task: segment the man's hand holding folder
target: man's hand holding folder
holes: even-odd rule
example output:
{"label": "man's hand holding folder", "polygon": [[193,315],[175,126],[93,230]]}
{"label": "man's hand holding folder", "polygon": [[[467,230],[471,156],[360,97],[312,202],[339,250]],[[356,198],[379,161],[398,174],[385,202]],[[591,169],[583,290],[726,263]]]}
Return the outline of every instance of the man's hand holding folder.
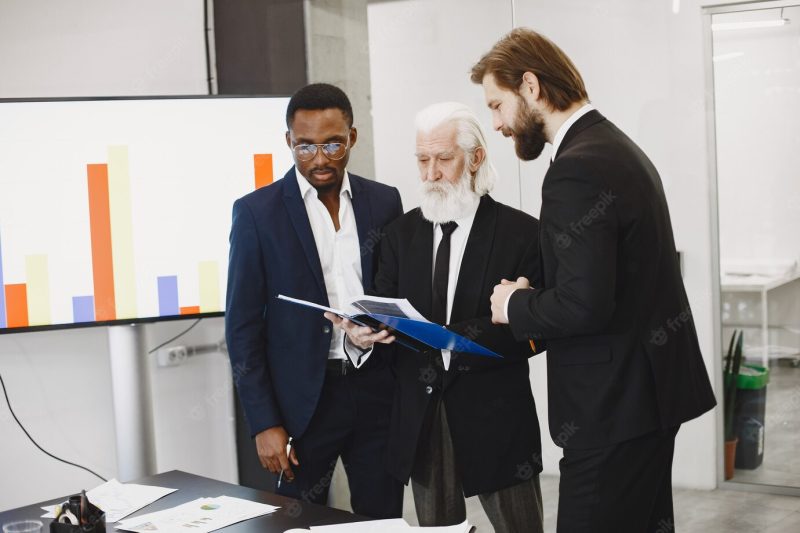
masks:
{"label": "man's hand holding folder", "polygon": [[375,343],[390,344],[394,342],[397,338],[387,329],[382,329],[376,333],[371,327],[358,325],[347,318],[343,318],[331,312],[325,312],[324,316],[333,323],[334,326],[344,330],[352,344],[363,350],[368,350],[372,348]]}

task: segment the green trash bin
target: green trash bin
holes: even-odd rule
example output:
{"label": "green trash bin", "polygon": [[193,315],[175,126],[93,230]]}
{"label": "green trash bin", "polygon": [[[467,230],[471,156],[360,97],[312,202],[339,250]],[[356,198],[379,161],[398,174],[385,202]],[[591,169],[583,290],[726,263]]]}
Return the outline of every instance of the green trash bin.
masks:
{"label": "green trash bin", "polygon": [[763,463],[765,436],[765,420],[767,385],[769,381],[769,369],[761,366],[750,364],[743,364],[738,377],[736,399],[734,407],[734,426],[738,439],[736,450],[735,469],[756,469]]}

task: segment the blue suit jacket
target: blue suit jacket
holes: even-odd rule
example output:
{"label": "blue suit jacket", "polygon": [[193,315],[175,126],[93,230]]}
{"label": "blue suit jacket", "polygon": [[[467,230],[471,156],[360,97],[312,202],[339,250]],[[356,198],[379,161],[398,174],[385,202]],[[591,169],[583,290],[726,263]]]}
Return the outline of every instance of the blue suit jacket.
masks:
{"label": "blue suit jacket", "polygon": [[[281,294],[329,305],[317,248],[293,167],[283,179],[240,198],[234,203],[231,234],[225,322],[227,344],[232,365],[234,381],[253,436],[268,428],[281,425],[294,437],[300,437],[306,429],[319,399],[331,340],[332,325],[320,312],[277,300],[276,295]],[[399,192],[394,188],[351,174],[352,203],[360,244],[363,286],[366,291],[371,289],[375,270],[376,250],[384,226],[403,213]]]}

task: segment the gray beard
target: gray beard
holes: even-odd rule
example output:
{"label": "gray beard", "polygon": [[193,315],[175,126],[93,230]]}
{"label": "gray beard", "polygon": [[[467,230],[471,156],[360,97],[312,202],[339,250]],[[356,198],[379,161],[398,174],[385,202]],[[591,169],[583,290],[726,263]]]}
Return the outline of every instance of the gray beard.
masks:
{"label": "gray beard", "polygon": [[421,182],[420,191],[422,198],[420,208],[424,219],[435,224],[439,224],[456,220],[463,218],[475,210],[481,197],[472,190],[470,174],[465,173],[456,184],[442,181],[432,182]]}

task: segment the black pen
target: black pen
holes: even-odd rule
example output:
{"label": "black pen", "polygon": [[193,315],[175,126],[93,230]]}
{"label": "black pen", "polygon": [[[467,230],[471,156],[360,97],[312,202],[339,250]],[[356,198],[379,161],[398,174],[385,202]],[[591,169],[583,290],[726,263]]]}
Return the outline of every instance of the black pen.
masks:
{"label": "black pen", "polygon": [[80,506],[80,512],[79,521],[81,526],[85,525],[88,521],[88,516],[87,502],[86,491],[82,489],[81,493]]}
{"label": "black pen", "polygon": [[[287,462],[290,462],[291,453],[293,441],[293,437],[289,437],[286,449],[287,458]],[[277,488],[280,488],[281,486],[284,471],[285,470],[281,469],[277,482]]]}

